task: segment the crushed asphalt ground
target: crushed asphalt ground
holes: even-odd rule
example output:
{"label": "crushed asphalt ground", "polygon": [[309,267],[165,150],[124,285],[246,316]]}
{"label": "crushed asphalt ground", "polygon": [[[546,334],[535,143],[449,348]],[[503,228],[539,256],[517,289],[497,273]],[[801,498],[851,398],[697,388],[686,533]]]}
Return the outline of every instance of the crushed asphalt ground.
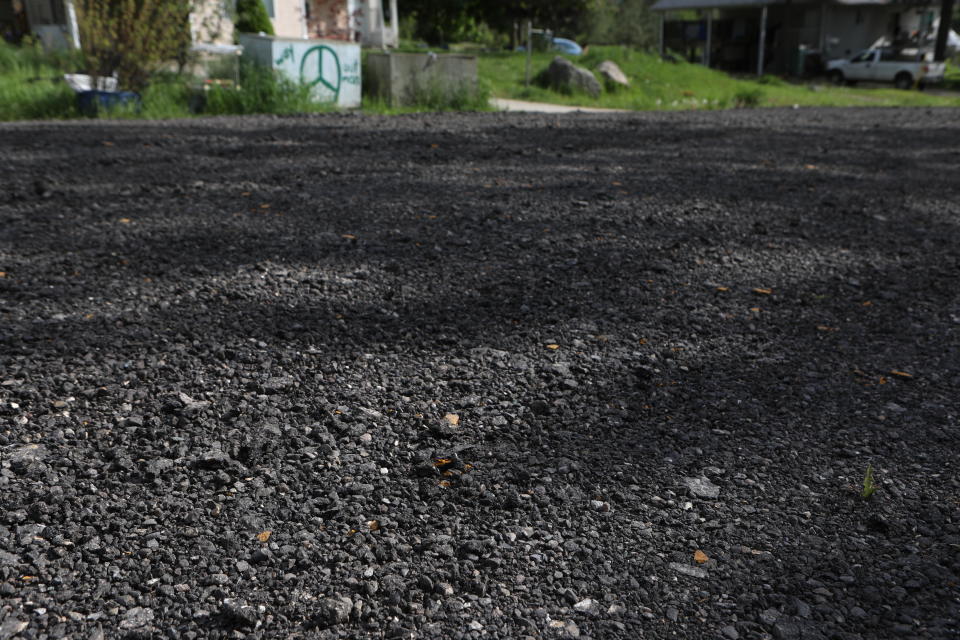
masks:
{"label": "crushed asphalt ground", "polygon": [[636,114],[261,117],[160,121],[0,124],[0,640],[78,638],[405,638],[951,639],[960,635],[960,479],[957,456],[960,373],[960,121],[955,110],[845,109]]}

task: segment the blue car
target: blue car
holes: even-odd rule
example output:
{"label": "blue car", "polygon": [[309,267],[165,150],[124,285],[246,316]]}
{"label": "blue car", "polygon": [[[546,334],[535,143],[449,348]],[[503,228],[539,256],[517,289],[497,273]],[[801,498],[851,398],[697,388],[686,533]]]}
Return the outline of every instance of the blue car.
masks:
{"label": "blue car", "polygon": [[[582,48],[575,42],[566,38],[553,37],[551,48],[556,51],[570,55],[580,56],[583,52]],[[515,51],[521,52],[526,50],[525,46],[521,45],[516,47]]]}
{"label": "blue car", "polygon": [[569,55],[581,55],[583,52],[581,47],[576,42],[564,38],[554,37],[552,41],[553,49]]}

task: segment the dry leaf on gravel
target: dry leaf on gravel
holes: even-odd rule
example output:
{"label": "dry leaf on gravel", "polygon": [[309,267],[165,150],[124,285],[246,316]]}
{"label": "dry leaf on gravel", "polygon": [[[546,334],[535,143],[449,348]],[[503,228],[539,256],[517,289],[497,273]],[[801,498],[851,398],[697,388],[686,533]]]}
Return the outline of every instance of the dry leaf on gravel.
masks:
{"label": "dry leaf on gravel", "polygon": [[696,550],[694,554],[694,559],[697,563],[701,564],[706,563],[710,559],[704,552],[700,550]]}
{"label": "dry leaf on gravel", "polygon": [[260,533],[256,536],[257,540],[262,543],[266,543],[270,538],[273,531],[267,530]]}

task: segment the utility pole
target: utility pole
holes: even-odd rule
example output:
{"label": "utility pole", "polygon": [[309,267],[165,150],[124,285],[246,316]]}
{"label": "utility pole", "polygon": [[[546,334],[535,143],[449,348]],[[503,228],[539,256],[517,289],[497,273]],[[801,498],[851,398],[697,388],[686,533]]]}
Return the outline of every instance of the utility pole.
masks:
{"label": "utility pole", "polygon": [[531,20],[526,20],[526,59],[525,82],[525,86],[529,87],[531,78],[532,38],[533,34],[542,34],[547,32],[543,29],[533,29]]}
{"label": "utility pole", "polygon": [[763,76],[767,27],[768,17],[768,9],[766,4],[762,5],[761,18],[761,22],[758,47],[757,76]]}
{"label": "utility pole", "polygon": [[954,0],[942,0],[940,14],[940,19],[934,54],[934,60],[938,62],[946,60],[946,49],[948,40],[948,36],[951,28]]}

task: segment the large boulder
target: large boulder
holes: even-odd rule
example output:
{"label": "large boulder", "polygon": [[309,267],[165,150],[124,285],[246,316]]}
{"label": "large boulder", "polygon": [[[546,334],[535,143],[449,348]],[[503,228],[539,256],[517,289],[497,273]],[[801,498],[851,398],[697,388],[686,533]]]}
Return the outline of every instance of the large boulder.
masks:
{"label": "large boulder", "polygon": [[617,64],[609,60],[605,60],[598,65],[596,69],[597,73],[602,77],[608,88],[628,87],[631,83],[625,73],[621,70]]}
{"label": "large boulder", "polygon": [[602,89],[600,84],[592,72],[585,68],[577,66],[565,58],[557,56],[541,76],[541,83],[563,93],[583,92],[596,99],[600,94]]}

